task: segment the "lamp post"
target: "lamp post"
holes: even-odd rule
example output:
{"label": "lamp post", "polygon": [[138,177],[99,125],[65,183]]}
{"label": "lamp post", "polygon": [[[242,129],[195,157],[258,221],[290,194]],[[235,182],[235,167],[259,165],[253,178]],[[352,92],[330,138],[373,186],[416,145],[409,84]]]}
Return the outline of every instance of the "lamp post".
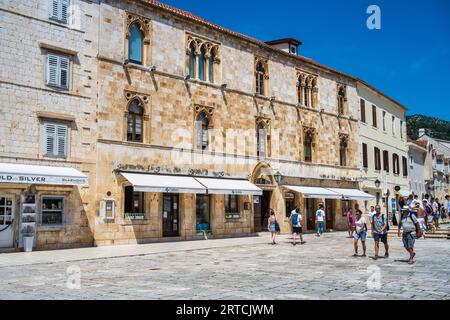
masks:
{"label": "lamp post", "polygon": [[279,184],[281,180],[282,176],[282,175],[278,170],[274,175],[274,177],[277,183]]}
{"label": "lamp post", "polygon": [[378,189],[379,189],[381,185],[381,181],[379,179],[375,179],[377,180],[373,183],[375,183],[375,187]]}

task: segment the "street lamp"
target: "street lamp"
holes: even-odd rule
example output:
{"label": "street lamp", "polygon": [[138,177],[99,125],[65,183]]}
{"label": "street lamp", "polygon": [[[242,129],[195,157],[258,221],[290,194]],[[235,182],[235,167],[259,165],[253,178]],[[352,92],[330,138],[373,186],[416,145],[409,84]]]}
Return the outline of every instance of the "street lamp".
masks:
{"label": "street lamp", "polygon": [[274,177],[277,183],[279,184],[281,180],[282,176],[282,175],[278,170],[274,175]]}
{"label": "street lamp", "polygon": [[375,182],[375,186],[378,190],[379,189],[381,185],[381,181],[378,179],[377,178]]}

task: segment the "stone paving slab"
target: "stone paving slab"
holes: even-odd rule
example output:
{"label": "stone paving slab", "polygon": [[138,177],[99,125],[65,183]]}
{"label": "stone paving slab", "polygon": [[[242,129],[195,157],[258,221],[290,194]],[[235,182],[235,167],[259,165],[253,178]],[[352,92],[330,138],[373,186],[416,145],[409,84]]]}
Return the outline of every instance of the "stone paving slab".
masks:
{"label": "stone paving slab", "polygon": [[[313,235],[305,235],[306,245],[293,247],[288,236],[279,237],[280,244],[275,246],[269,245],[269,237],[266,233],[260,237],[152,244],[136,246],[106,247],[42,252],[0,254],[0,299],[110,299],[129,300],[152,299],[236,299],[240,300],[257,299],[283,299],[302,300],[353,299],[358,300],[381,299],[450,299],[450,273],[448,269],[450,262],[450,240],[421,240],[416,242],[417,262],[411,266],[398,260],[407,259],[400,239],[390,239],[391,252],[389,259],[354,258],[352,240],[347,238],[345,233],[328,233],[322,238],[317,238]],[[74,268],[80,271],[80,288],[71,288],[71,282]],[[373,239],[368,239],[368,254],[373,255]],[[368,288],[368,278],[378,277],[381,283],[371,281]]]}

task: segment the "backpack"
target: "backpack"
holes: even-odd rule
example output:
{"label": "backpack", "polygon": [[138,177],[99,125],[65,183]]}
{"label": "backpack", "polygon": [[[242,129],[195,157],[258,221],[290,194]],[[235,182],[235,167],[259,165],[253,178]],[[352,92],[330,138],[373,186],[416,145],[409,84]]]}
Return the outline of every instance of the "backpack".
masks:
{"label": "backpack", "polygon": [[298,226],[298,219],[299,221],[298,217],[299,219],[298,215],[299,215],[298,213],[294,213],[292,216],[292,225],[294,226]]}

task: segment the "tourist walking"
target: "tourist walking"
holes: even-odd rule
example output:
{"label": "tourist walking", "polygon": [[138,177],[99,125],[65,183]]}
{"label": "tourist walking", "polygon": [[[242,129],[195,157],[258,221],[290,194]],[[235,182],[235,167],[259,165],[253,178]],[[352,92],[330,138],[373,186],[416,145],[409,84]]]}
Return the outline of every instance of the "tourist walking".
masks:
{"label": "tourist walking", "polygon": [[349,238],[351,238],[353,237],[353,233],[355,229],[355,219],[354,215],[353,210],[354,209],[350,208],[348,213],[347,214],[347,218],[348,228]]}
{"label": "tourist walking", "polygon": [[385,215],[381,213],[381,208],[378,204],[375,208],[376,212],[372,219],[373,220],[372,227],[372,236],[375,242],[375,259],[379,259],[379,244],[380,240],[384,245],[385,249],[385,258],[389,258],[389,248],[387,239],[388,223],[388,219]]}
{"label": "tourist walking", "polygon": [[425,208],[425,204],[428,202],[424,199],[422,202],[422,206],[418,204],[416,206],[415,211],[417,212],[417,216],[416,216],[423,234],[423,239],[425,239],[425,233],[427,229],[426,222],[426,216],[427,214]]}
{"label": "tourist walking", "polygon": [[272,245],[275,245],[276,243],[276,236],[279,231],[279,226],[278,222],[276,218],[275,212],[271,209],[270,210],[270,215],[268,219],[268,229],[270,233],[271,231],[271,239]]}
{"label": "tourist walking", "polygon": [[438,229],[439,227],[439,220],[440,216],[439,207],[439,200],[436,198],[435,198],[432,205],[433,207],[434,217],[433,222],[434,220],[435,229]]}
{"label": "tourist walking", "polygon": [[318,209],[316,212],[316,219],[317,231],[317,235],[318,237],[322,236],[324,231],[325,225],[325,217],[326,213],[325,213],[323,204],[320,204]]}
{"label": "tourist walking", "polygon": [[302,244],[304,244],[302,230],[302,217],[299,209],[298,207],[291,212],[290,220],[292,227],[293,239],[293,243],[294,247],[297,243],[296,242],[297,235],[299,236],[301,245]]}
{"label": "tourist walking", "polygon": [[361,210],[357,210],[356,215],[355,227],[355,231],[353,232],[354,242],[354,251],[355,249],[354,257],[358,257],[358,241],[360,240],[362,244],[363,252],[363,253],[362,257],[366,257],[366,244],[367,230],[367,226],[366,221],[364,217],[362,217],[362,212]]}
{"label": "tourist walking", "polygon": [[412,215],[409,207],[405,206],[403,209],[403,214],[398,229],[398,235],[400,238],[401,229],[403,229],[402,240],[405,248],[409,254],[409,258],[408,263],[413,265],[415,255],[414,248],[415,240],[421,237],[422,233],[420,225],[416,217]]}

